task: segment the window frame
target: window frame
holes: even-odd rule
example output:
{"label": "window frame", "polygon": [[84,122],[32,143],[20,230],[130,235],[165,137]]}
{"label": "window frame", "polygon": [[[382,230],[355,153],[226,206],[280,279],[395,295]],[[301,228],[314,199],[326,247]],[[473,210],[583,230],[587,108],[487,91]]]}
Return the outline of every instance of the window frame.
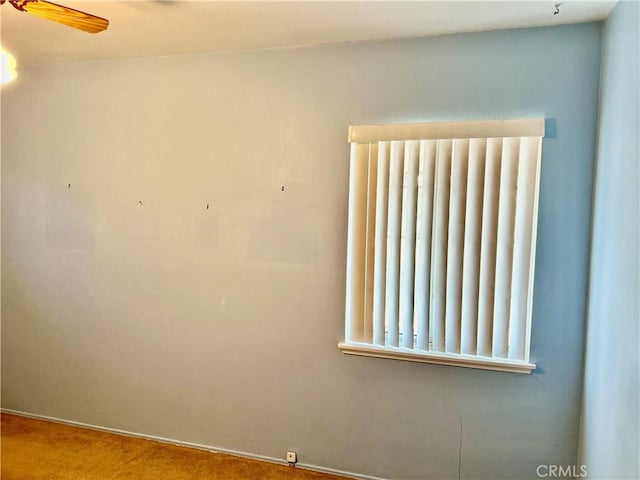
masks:
{"label": "window frame", "polygon": [[[520,373],[529,373],[537,367],[529,358],[530,348],[534,266],[535,262],[537,219],[542,141],[544,134],[544,118],[528,118],[524,119],[423,123],[384,125],[358,125],[349,127],[348,138],[351,148],[347,264],[347,284],[345,330],[345,340],[337,345],[344,354],[383,358]],[[537,147],[535,171],[534,184],[526,200],[532,202],[532,220],[528,272],[528,288],[526,302],[526,319],[521,328],[525,329],[525,350],[519,359],[493,355],[489,356],[476,353],[472,355],[462,352],[440,351],[398,345],[380,345],[379,337],[375,343],[372,338],[360,338],[352,320],[353,286],[357,289],[371,288],[364,284],[368,280],[354,270],[362,270],[362,264],[354,268],[354,238],[372,227],[363,224],[356,210],[363,208],[354,199],[354,192],[358,187],[356,179],[362,173],[354,160],[358,145],[382,142],[406,142],[416,140],[499,139],[507,139],[515,137],[521,139],[535,137],[538,142]],[[516,199],[514,194],[513,204],[514,216]],[[516,162],[521,162],[519,152]],[[367,203],[372,202],[371,198],[367,197]],[[363,242],[360,237],[356,242]],[[514,262],[513,256],[509,261]]]}

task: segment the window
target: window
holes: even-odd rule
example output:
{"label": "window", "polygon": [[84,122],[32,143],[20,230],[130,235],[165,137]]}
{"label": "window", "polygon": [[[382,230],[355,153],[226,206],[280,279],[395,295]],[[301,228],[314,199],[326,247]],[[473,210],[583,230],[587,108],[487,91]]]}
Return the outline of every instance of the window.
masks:
{"label": "window", "polygon": [[349,141],[351,145],[349,195],[345,340],[338,346],[344,353],[522,373],[529,373],[536,366],[529,362],[531,320],[541,145],[544,132],[544,119],[519,119],[506,121],[458,122],[349,127]]}

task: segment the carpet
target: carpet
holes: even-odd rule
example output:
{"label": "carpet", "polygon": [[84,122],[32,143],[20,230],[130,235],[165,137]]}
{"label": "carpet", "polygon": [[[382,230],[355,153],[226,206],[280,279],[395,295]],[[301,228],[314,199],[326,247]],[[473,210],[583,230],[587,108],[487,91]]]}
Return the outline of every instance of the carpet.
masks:
{"label": "carpet", "polygon": [[121,480],[125,479],[150,480],[345,480],[340,477],[223,454],[97,431],[2,413],[1,418],[1,464],[0,468],[2,480]]}

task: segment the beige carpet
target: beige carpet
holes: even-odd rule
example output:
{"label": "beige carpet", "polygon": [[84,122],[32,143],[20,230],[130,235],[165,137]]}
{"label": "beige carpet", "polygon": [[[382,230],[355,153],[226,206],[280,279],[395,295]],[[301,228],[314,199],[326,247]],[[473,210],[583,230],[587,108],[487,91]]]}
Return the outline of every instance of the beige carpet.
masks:
{"label": "beige carpet", "polygon": [[125,479],[148,480],[338,480],[344,478],[222,454],[107,433],[6,414],[1,414],[1,480],[120,480]]}

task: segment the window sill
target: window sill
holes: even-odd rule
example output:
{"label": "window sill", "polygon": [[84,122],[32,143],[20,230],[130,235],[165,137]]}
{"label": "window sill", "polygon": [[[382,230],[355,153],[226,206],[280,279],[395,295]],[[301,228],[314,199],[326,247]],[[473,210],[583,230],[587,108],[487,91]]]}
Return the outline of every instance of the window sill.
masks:
{"label": "window sill", "polygon": [[450,353],[430,352],[418,350],[414,350],[398,347],[385,347],[362,343],[348,343],[342,342],[337,345],[343,353],[347,354],[428,363],[452,366],[456,366],[524,374],[528,374],[536,368],[535,364],[523,361]]}

